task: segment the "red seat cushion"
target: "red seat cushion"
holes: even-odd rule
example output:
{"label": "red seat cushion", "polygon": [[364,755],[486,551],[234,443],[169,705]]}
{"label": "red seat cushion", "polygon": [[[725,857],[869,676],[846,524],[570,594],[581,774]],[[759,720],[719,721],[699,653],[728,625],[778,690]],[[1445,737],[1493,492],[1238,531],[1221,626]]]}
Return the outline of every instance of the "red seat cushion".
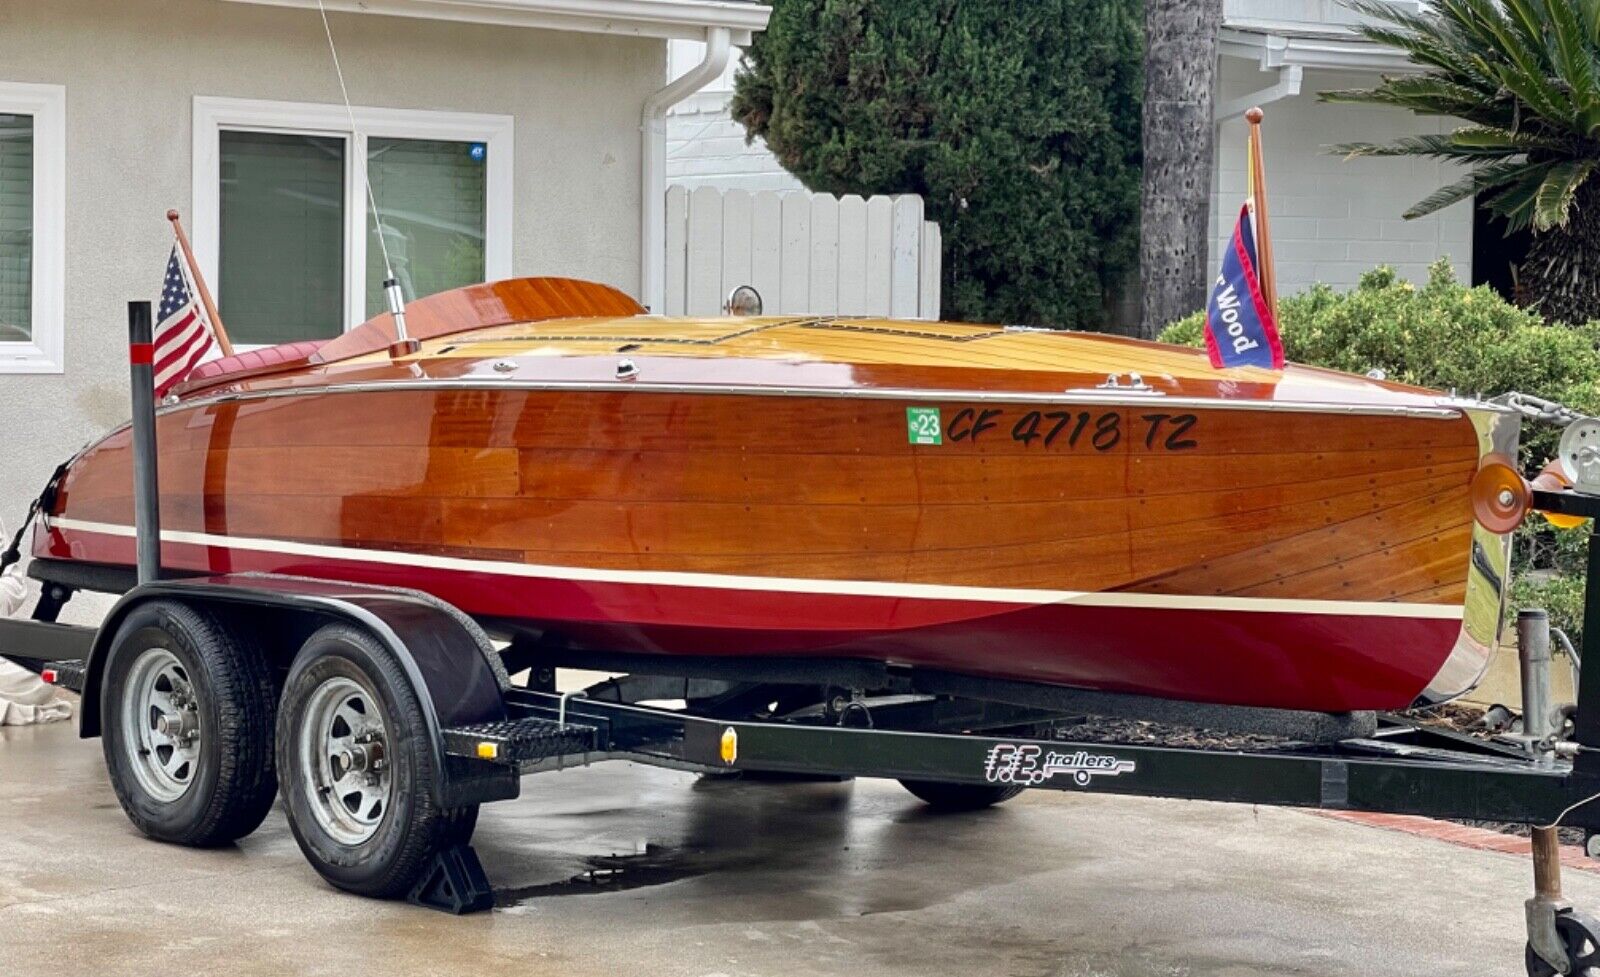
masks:
{"label": "red seat cushion", "polygon": [[328,340],[310,340],[260,348],[205,362],[196,367],[187,380],[193,382],[246,370],[253,370],[305,361]]}

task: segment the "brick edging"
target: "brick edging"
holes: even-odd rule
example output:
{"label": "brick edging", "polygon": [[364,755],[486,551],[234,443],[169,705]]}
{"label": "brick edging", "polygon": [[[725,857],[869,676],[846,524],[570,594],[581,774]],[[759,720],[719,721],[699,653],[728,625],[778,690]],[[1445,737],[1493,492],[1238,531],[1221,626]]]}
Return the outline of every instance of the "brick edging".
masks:
{"label": "brick edging", "polygon": [[[1462,825],[1419,816],[1378,813],[1311,809],[1310,813],[1326,818],[1406,833],[1476,850],[1491,851],[1514,855],[1531,856],[1531,839],[1482,828]],[[1560,860],[1563,867],[1600,874],[1600,860],[1590,859],[1579,846],[1561,845]]]}

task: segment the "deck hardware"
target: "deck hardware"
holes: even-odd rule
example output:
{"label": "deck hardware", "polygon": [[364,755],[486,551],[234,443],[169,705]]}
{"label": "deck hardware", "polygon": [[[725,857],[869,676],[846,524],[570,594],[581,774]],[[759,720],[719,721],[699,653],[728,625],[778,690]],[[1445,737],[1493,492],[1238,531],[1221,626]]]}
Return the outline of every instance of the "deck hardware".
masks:
{"label": "deck hardware", "polygon": [[518,369],[517,363],[511,360],[500,359],[494,362],[491,367],[496,373],[507,374],[514,372]]}
{"label": "deck hardware", "polygon": [[1122,391],[1128,393],[1150,395],[1160,395],[1164,392],[1159,391],[1147,384],[1141,374],[1137,372],[1131,372],[1127,375],[1128,381],[1125,385],[1122,381],[1122,374],[1115,373],[1108,375],[1105,381],[1097,385],[1097,389],[1113,390]]}
{"label": "deck hardware", "polygon": [[618,361],[616,368],[616,379],[621,380],[630,380],[636,378],[639,373],[639,369],[635,363],[630,359],[625,358]]}
{"label": "deck hardware", "polygon": [[763,311],[763,299],[754,287],[747,285],[738,285],[730,291],[724,303],[723,310],[724,314],[744,317],[761,315]]}
{"label": "deck hardware", "polygon": [[1381,368],[1372,368],[1366,372],[1365,376],[1369,379],[1380,381],[1386,380],[1387,376],[1386,371]]}

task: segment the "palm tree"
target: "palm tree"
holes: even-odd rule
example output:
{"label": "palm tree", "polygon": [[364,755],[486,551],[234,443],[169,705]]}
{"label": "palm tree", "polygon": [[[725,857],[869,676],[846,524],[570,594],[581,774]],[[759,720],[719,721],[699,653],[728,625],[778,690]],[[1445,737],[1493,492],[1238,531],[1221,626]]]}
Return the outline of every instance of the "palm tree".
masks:
{"label": "palm tree", "polygon": [[1145,0],[1145,92],[1142,113],[1143,168],[1141,222],[1141,270],[1142,302],[1140,334],[1151,338],[1166,325],[1203,307],[1206,300],[1208,232],[1214,147],[1214,94],[1223,0]]}
{"label": "palm tree", "polygon": [[1467,123],[1448,134],[1413,136],[1385,144],[1356,143],[1333,148],[1352,156],[1430,157],[1456,162],[1469,170],[1462,179],[1438,190],[1405,212],[1406,219],[1424,216],[1469,198],[1505,219],[1509,231],[1533,229],[1533,243],[1520,275],[1532,303],[1548,318],[1572,323],[1600,318],[1600,150],[1600,0],[1434,0],[1430,9],[1414,14],[1374,0],[1354,0],[1348,5],[1374,21],[1360,29],[1366,38],[1402,49],[1424,71],[1412,77],[1388,77],[1373,89],[1323,92],[1325,101],[1396,106],[1421,114],[1453,116]]}

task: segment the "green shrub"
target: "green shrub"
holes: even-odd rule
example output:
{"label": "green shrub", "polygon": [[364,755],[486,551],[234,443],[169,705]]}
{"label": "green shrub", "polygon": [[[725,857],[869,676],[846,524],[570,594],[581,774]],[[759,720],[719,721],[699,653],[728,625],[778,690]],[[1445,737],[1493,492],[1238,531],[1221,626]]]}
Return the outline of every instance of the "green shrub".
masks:
{"label": "green shrub", "polygon": [[1581,652],[1584,605],[1585,573],[1581,569],[1574,574],[1524,574],[1514,579],[1508,613],[1513,619],[1518,608],[1541,607],[1547,610],[1553,627],[1561,628]]}
{"label": "green shrub", "polygon": [[[1446,259],[1432,265],[1428,282],[1419,288],[1384,266],[1366,274],[1356,288],[1342,294],[1323,284],[1279,301],[1279,326],[1289,361],[1361,374],[1380,368],[1390,380],[1473,396],[1489,397],[1515,390],[1559,401],[1587,414],[1600,415],[1600,322],[1574,327],[1547,324],[1536,313],[1514,306],[1487,287],[1472,288],[1457,282]],[[1515,550],[1513,601],[1517,606],[1546,605],[1555,624],[1577,639],[1581,629],[1584,543],[1588,530],[1557,531],[1537,517],[1520,530]],[[1559,432],[1551,426],[1524,422],[1521,463],[1530,474],[1554,455]],[[1177,321],[1160,335],[1164,342],[1203,346],[1204,312]]]}

